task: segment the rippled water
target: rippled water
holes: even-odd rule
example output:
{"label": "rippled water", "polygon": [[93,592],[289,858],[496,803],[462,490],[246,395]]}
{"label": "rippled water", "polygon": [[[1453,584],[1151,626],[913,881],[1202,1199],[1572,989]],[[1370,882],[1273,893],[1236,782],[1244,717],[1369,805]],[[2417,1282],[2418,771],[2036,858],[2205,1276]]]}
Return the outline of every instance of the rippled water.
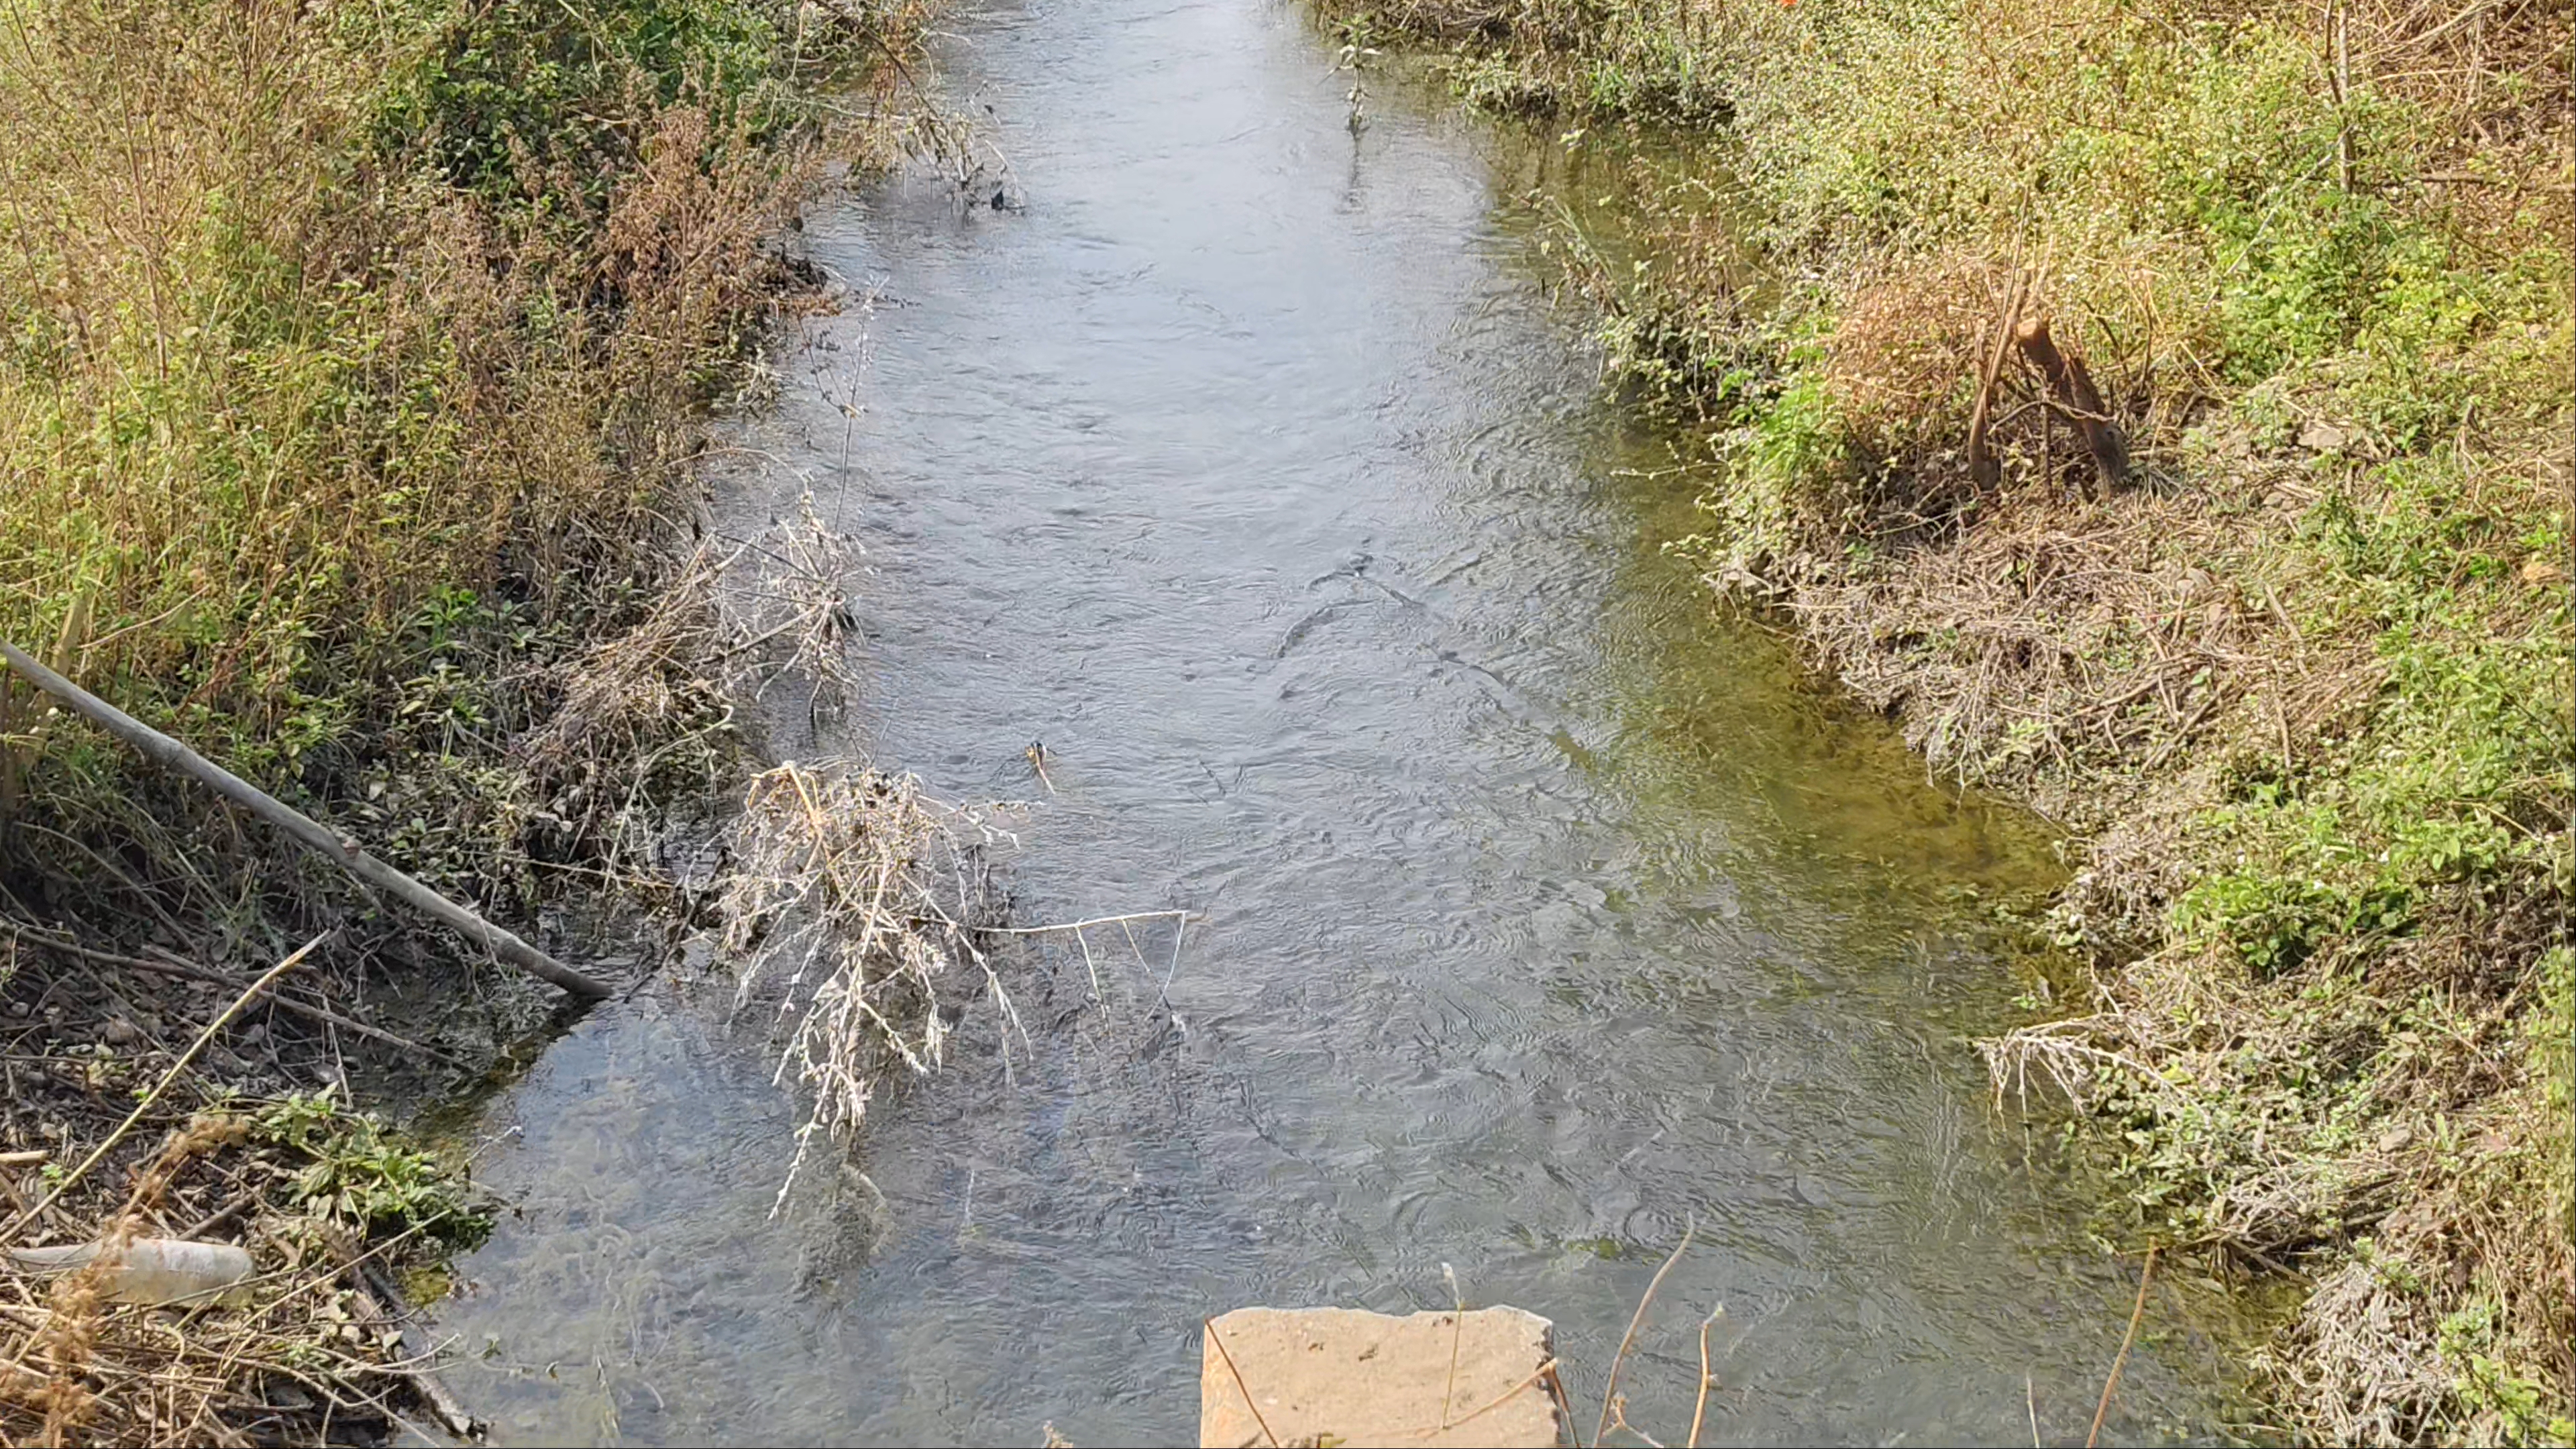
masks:
{"label": "rippled water", "polygon": [[[747,426],[869,550],[855,588],[872,688],[849,737],[781,739],[800,754],[868,747],[953,798],[1034,797],[1006,872],[1031,920],[1170,905],[1196,910],[1163,1019],[1144,969],[1117,943],[1107,1006],[1085,1008],[1082,963],[1050,956],[1024,985],[1037,1052],[1007,1077],[987,1049],[877,1109],[863,1159],[876,1192],[828,1177],[768,1218],[795,1118],[753,1033],[675,984],[590,1017],[482,1111],[485,1175],[524,1207],[462,1270],[470,1290],[442,1314],[470,1356],[455,1381],[509,1440],[1035,1442],[1046,1421],[1080,1444],[1195,1440],[1200,1318],[1251,1302],[1426,1308],[1463,1293],[1551,1316],[1586,1423],[1619,1335],[1662,1255],[1697,1224],[1625,1378],[1632,1420],[1669,1441],[1688,1423],[1700,1318],[1717,1308],[1712,1441],[2001,1442],[2080,1440],[2127,1317],[2135,1273],[2082,1241],[2082,1198],[2033,1171],[1992,1112],[1970,1037],[2010,1021],[2014,988],[1973,903],[2046,883],[2046,841],[2026,819],[1933,789],[1883,725],[1837,711],[1760,628],[1725,622],[1662,545],[1692,521],[1668,442],[1600,396],[1573,317],[1550,310],[1525,186],[1592,199],[1553,148],[1385,83],[1354,137],[1329,44],[1265,0],[1036,0],[967,13],[940,59],[1014,168],[1003,211],[913,177],[808,215],[813,257],[878,301],[809,325],[776,416]],[[2105,1439],[2208,1434],[2232,1372],[2180,1297],[2159,1294]],[[731,502],[746,518],[793,505],[776,477]],[[1050,797],[1022,757],[1033,739],[1049,747]]]}

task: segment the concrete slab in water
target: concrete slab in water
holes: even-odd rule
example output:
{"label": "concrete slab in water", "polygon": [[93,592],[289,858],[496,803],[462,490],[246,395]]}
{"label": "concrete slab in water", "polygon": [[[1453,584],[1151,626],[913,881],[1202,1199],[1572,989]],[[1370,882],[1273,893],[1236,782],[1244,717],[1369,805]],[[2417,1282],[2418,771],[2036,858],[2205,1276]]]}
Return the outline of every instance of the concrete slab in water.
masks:
{"label": "concrete slab in water", "polygon": [[1203,1353],[1201,1445],[1211,1449],[1324,1443],[1357,1446],[1556,1446],[1561,1442],[1558,1409],[1540,1370],[1551,1358],[1551,1321],[1515,1308],[1495,1307],[1465,1313],[1425,1312],[1402,1318],[1351,1309],[1239,1309],[1212,1320]]}

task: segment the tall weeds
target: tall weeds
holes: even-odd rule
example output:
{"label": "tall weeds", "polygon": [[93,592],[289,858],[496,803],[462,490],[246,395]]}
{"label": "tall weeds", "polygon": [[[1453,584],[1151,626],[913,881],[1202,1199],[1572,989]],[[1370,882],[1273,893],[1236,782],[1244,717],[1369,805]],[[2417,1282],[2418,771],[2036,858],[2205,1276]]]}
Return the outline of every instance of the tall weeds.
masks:
{"label": "tall weeds", "polygon": [[[557,880],[649,877],[665,812],[716,783],[734,761],[732,689],[795,667],[824,687],[843,682],[831,541],[809,527],[751,545],[699,540],[693,473],[710,405],[759,381],[752,353],[769,315],[804,292],[772,241],[815,176],[822,147],[874,148],[904,123],[893,91],[921,18],[908,2],[827,7],[776,0],[401,0],[358,6],[275,0],[22,0],[0,5],[0,636],[24,642],[89,687],[450,891],[522,915]],[[269,1024],[229,1032],[183,1089],[209,1105],[307,1073],[289,1021],[320,1022],[323,1076],[361,1033],[427,1066],[448,1059],[442,1028],[361,1006],[369,957],[422,958],[337,882],[0,677],[0,987],[24,1061],[85,1061],[85,1078],[18,1071],[0,1108],[6,1179],[105,1131],[122,1090],[228,975],[316,916],[355,926]],[[0,1355],[38,1366],[0,1375],[5,1437],[32,1442],[309,1442],[393,1432],[396,1334],[351,1255],[383,1256],[455,1222],[456,1167],[410,1151],[316,1097],[272,1106],[285,1164],[206,1151],[170,1228],[243,1240],[263,1269],[258,1302],[187,1324],[10,1279]],[[32,1227],[40,1237],[130,1233],[133,1207],[90,1192]],[[757,598],[729,603],[720,565],[759,551]]]}
{"label": "tall weeds", "polygon": [[[52,653],[85,683],[288,798],[348,817],[448,884],[490,897],[524,894],[554,800],[510,796],[506,743],[550,711],[563,686],[555,663],[637,616],[678,554],[704,405],[731,386],[787,270],[765,243],[810,177],[821,120],[794,82],[906,47],[916,17],[903,7],[841,12],[756,0],[409,0],[389,6],[303,6],[279,0],[29,0],[0,19],[0,634]],[[0,813],[23,887],[98,875],[56,837],[130,855],[139,888],[217,917],[272,895],[291,915],[296,879],[235,832],[11,685],[0,688]]]}

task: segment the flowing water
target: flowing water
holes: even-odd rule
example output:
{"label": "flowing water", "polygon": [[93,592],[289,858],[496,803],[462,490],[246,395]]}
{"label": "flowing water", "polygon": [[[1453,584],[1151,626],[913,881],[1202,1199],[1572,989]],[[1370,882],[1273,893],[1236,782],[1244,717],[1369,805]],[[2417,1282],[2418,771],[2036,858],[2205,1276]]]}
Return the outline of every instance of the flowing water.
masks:
{"label": "flowing water", "polygon": [[[669,982],[584,1020],[480,1111],[483,1176],[519,1202],[441,1316],[468,1356],[455,1382],[510,1442],[1035,1442],[1048,1421],[1077,1444],[1194,1441],[1201,1317],[1245,1304],[1434,1307],[1503,1301],[1552,1317],[1586,1430],[1616,1344],[1661,1257],[1694,1226],[1625,1375],[1631,1420],[1670,1442],[1690,1419],[1701,1320],[1714,1312],[1711,1441],[1951,1443],[2081,1440],[2128,1317],[2135,1269],[2085,1241],[2081,1191],[2048,1177],[1992,1109],[1971,1038],[2011,1022],[2016,983],[1977,905],[2049,882],[2047,839],[2025,818],[1932,788],[1883,723],[1838,711],[1761,628],[1727,621],[1661,544],[1691,526],[1671,443],[1600,395],[1575,316],[1551,309],[1527,187],[1597,202],[1550,139],[1473,121],[1385,80],[1355,135],[1330,45],[1270,0],[1029,0],[961,15],[940,64],[1011,164],[1002,207],[920,176],[809,213],[811,256],[875,301],[808,324],[774,416],[744,425],[776,467],[727,505],[754,523],[805,490],[868,550],[853,588],[871,689],[846,734],[781,730],[797,753],[868,751],[953,799],[1030,798],[1004,869],[1027,920],[1172,906],[1198,911],[1173,968],[1170,929],[1098,936],[1105,1003],[1062,949],[1032,959],[1019,986],[1035,1039],[1006,1073],[978,1019],[952,1069],[876,1106],[858,1180],[824,1172],[770,1216],[797,1116],[754,1029],[724,1022],[721,999]],[[2232,1370],[2187,1296],[2157,1294],[2107,1437],[2204,1437],[2225,1410]]]}

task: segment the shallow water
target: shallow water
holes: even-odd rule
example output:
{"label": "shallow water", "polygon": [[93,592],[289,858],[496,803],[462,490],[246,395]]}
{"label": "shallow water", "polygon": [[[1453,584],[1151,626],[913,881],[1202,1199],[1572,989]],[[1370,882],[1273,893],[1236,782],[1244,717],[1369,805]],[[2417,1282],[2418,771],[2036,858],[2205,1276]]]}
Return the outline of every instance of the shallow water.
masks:
{"label": "shallow water", "polygon": [[[668,984],[584,1020],[480,1112],[483,1176],[519,1202],[441,1316],[470,1358],[454,1381],[510,1442],[1035,1442],[1047,1422],[1078,1444],[1195,1440],[1200,1319],[1248,1303],[1425,1307],[1505,1301],[1550,1316],[1586,1423],[1621,1332],[1662,1255],[1695,1226],[1623,1381],[1632,1421],[1670,1442],[1690,1419],[1699,1321],[1716,1309],[1710,1442],[2004,1442],[2081,1440],[2128,1315],[2135,1271],[2085,1243],[2081,1193],[2029,1168],[2018,1133],[1995,1118],[1970,1038],[2012,1021],[2015,984],[1977,905],[2048,883],[2047,838],[2027,818],[1932,788],[1886,727],[1820,698],[1769,634],[1725,619],[1662,544],[1692,524],[1672,442],[1605,400],[1535,245],[1531,182],[1588,205],[1595,179],[1541,142],[1382,81],[1354,137],[1328,43],[1266,0],[1037,0],[964,14],[940,62],[1012,163],[1005,211],[918,176],[809,213],[812,257],[877,301],[810,324],[775,413],[745,431],[785,466],[728,503],[744,519],[789,510],[800,487],[868,549],[854,588],[871,688],[847,735],[781,736],[797,754],[868,749],[954,799],[1029,798],[1006,874],[1029,920],[1171,906],[1197,911],[1159,1013],[1167,928],[1104,952],[1108,1002],[1086,1007],[1083,963],[1050,953],[1020,985],[1036,1042],[1006,1075],[983,1022],[953,1069],[879,1105],[864,1152],[875,1194],[825,1173],[769,1218],[796,1118],[754,1031],[724,1024],[721,998]],[[2211,1434],[2234,1372],[2180,1297],[2157,1295],[2105,1442]],[[1052,796],[1022,754],[1042,738]]]}

